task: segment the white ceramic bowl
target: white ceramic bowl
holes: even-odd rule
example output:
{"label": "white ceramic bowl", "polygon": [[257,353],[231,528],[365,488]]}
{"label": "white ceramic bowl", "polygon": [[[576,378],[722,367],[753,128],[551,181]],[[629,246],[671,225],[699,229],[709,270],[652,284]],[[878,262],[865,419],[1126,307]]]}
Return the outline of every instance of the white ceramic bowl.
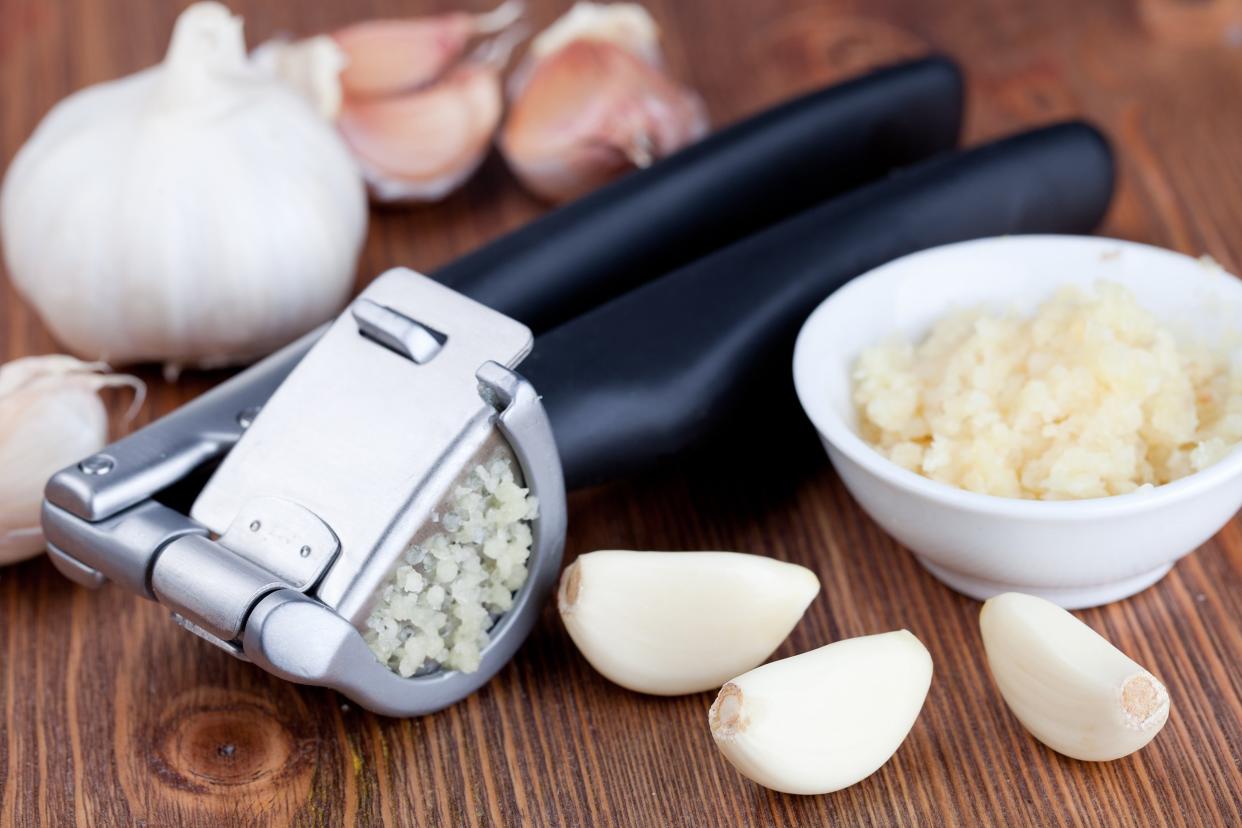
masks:
{"label": "white ceramic bowl", "polygon": [[1242,450],[1237,449],[1213,466],[1170,484],[1122,496],[1076,501],[1033,501],[977,494],[933,481],[898,466],[868,446],[856,432],[856,412],[851,400],[851,370],[861,350],[896,334],[916,340],[950,309],[976,306],[1032,311],[1060,285],[1092,286],[1101,278],[1123,284],[1165,324],[1222,341],[1227,332],[1242,330],[1242,281],[1200,260],[1145,245],[1094,237],[1024,236],[987,239],[945,246],[907,256],[863,275],[829,297],[805,322],[794,353],[794,378],[798,395],[848,490],[877,523],[909,549],[932,574],[956,590],[981,600],[1008,590],[1040,595],[1069,608],[1093,606],[1131,596],[1162,578],[1175,561],[1208,540],[1242,505]]}

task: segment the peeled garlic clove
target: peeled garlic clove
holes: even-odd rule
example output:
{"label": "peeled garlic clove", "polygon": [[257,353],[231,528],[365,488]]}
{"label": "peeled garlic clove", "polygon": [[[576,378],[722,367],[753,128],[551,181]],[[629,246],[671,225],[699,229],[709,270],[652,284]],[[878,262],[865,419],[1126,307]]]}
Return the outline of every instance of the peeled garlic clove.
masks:
{"label": "peeled garlic clove", "polygon": [[762,556],[727,552],[643,552],[611,550],[586,553],[565,569],[560,582],[557,607],[573,641],[596,670],[619,685],[645,694],[676,695],[714,689],[731,676],[761,663],[786,638],[820,588],[816,575],[806,568]]}
{"label": "peeled garlic clove", "polygon": [[15,360],[0,366],[0,466],[6,470],[0,477],[0,566],[35,556],[46,547],[40,530],[40,513],[45,483],[55,472],[100,450],[107,440],[108,417],[97,393],[103,387],[124,386],[134,388],[141,401],[142,384],[133,377],[104,374],[105,366],[82,362],[67,356],[49,355]]}
{"label": "peeled garlic clove", "polygon": [[1004,593],[985,602],[980,615],[980,628],[992,676],[1010,709],[1033,736],[1060,754],[1087,761],[1107,761],[1131,754],[1150,742],[1167,721],[1170,705],[1167,689],[1159,680],[1070,613],[1043,598],[1017,593]]}
{"label": "peeled garlic clove", "polygon": [[475,171],[487,153],[503,110],[498,71],[488,64],[465,63],[431,87],[397,97],[346,103],[337,124],[362,168],[373,196],[380,201],[435,201],[453,191]]}
{"label": "peeled garlic clove", "polygon": [[471,38],[501,31],[516,22],[525,9],[522,0],[508,0],[489,13],[477,14],[454,12],[414,19],[369,21],[352,25],[331,35],[347,57],[347,65],[339,78],[348,97],[361,98],[384,96],[407,92],[436,80],[462,58]]}
{"label": "peeled garlic clove", "polygon": [[510,114],[500,134],[500,147],[514,172],[533,193],[553,201],[569,200],[601,185],[636,167],[644,167],[701,137],[707,130],[706,111],[698,95],[672,81],[659,67],[655,23],[639,8],[650,26],[597,26],[575,25],[558,29],[559,23],[539,37],[525,65],[519,69],[513,88]]}
{"label": "peeled garlic clove", "polygon": [[854,785],[880,768],[900,747],[920,713],[932,679],[932,659],[923,644],[907,630],[844,640],[754,669],[725,684],[709,711],[709,726],[719,750],[744,775],[767,788],[792,794],[823,794]]}

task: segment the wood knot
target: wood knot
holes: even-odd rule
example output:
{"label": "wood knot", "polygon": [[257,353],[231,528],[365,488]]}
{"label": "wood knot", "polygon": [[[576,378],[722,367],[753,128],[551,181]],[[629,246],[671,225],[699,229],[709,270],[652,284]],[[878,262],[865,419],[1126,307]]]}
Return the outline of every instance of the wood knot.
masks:
{"label": "wood knot", "polygon": [[[171,787],[196,793],[219,793],[234,797],[242,793],[238,788],[264,789],[281,785],[309,770],[313,761],[315,740],[313,733],[303,733],[297,722],[283,718],[275,708],[262,700],[242,694],[217,691],[204,699],[195,694],[165,711],[154,726],[146,756],[151,769],[160,780]],[[247,790],[244,795],[255,796],[258,790]]]}

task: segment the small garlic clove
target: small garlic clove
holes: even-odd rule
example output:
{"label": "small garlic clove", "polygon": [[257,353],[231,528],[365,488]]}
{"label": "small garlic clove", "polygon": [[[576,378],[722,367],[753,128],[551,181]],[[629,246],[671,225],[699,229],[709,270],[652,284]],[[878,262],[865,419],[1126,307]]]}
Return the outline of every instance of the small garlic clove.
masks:
{"label": "small garlic clove", "polygon": [[709,711],[709,726],[718,748],[741,773],[765,787],[792,794],[821,794],[839,790],[859,782],[879,769],[898,750],[920,713],[929,688],[933,669],[931,657],[921,642],[907,630],[847,639],[757,668],[725,684]]}
{"label": "small garlic clove", "polygon": [[514,24],[524,12],[523,0],[508,0],[490,12],[481,14],[454,12],[413,19],[367,21],[350,26],[331,35],[348,59],[340,78],[345,94],[350,97],[365,98],[398,94],[410,91],[435,81],[462,59],[472,38],[499,32]]}
{"label": "small garlic clove", "polygon": [[339,129],[360,165],[374,198],[380,201],[436,201],[454,190],[476,170],[488,151],[503,110],[498,69],[490,63],[472,62],[460,65],[432,86],[397,97],[347,102],[338,121]]}
{"label": "small garlic clove", "polygon": [[1004,593],[985,602],[980,614],[980,628],[992,676],[1010,709],[1033,736],[1060,754],[1087,761],[1107,761],[1131,754],[1149,743],[1166,723],[1170,708],[1168,691],[1159,680],[1070,613],[1043,598],[1019,593]]}
{"label": "small garlic clove", "polygon": [[727,552],[645,552],[610,550],[583,554],[562,573],[557,606],[571,638],[592,666],[608,679],[631,690],[660,695],[678,695],[714,689],[730,677],[763,662],[788,635],[820,588],[818,578],[809,569],[762,556]]}
{"label": "small garlic clove", "polygon": [[140,405],[143,391],[141,383],[133,377],[101,374],[106,367],[96,363],[85,363],[67,356],[49,355],[15,360],[0,366],[0,466],[6,470],[0,477],[0,565],[14,563],[42,552],[45,546],[40,527],[40,513],[44,487],[49,477],[57,471],[101,449],[107,440],[108,415],[96,392],[103,387],[122,386],[134,388]]}
{"label": "small garlic clove", "polygon": [[258,68],[273,76],[283,79],[309,101],[324,119],[331,121],[336,118],[342,106],[343,92],[340,76],[349,59],[330,36],[321,35],[302,40],[290,41],[279,39],[270,40],[257,47],[251,55],[251,61]]}
{"label": "small garlic clove", "polygon": [[516,176],[536,195],[555,202],[575,198],[635,168],[645,167],[703,136],[709,127],[702,99],[667,76],[663,71],[657,24],[642,7],[628,2],[608,5],[581,2],[533,40],[529,53],[510,81],[511,112],[500,134],[500,147]]}

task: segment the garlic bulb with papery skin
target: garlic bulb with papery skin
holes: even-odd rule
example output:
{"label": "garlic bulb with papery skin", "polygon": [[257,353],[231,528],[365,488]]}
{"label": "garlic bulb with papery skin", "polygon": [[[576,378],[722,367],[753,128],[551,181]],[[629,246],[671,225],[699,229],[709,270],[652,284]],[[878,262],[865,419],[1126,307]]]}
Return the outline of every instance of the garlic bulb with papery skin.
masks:
{"label": "garlic bulb with papery skin", "polygon": [[705,107],[698,95],[669,78],[662,70],[656,24],[642,7],[625,3],[609,5],[577,3],[570,12],[538,36],[510,86],[511,110],[500,136],[500,147],[514,172],[533,193],[552,201],[563,201],[585,193],[637,167],[644,167],[700,138],[708,129]]}
{"label": "garlic bulb with papery skin", "polygon": [[55,336],[77,355],[114,362],[161,361],[168,365],[215,366],[243,362],[264,355],[333,316],[348,298],[367,219],[364,189],[356,166],[335,130],[288,85],[248,62],[239,21],[218,3],[198,3],[181,13],[164,63],[140,73],[80,91],[55,106],[15,158],[0,193],[0,225],[9,272],[17,289],[39,312]]}
{"label": "garlic bulb with papery skin", "polygon": [[135,409],[140,403],[145,389],[134,377],[102,373],[107,367],[97,363],[85,363],[68,356],[49,355],[18,359],[0,366],[0,467],[5,471],[0,477],[0,565],[13,563],[41,553],[45,546],[40,527],[40,512],[45,484],[53,473],[94,453],[106,444],[108,423],[107,413],[97,393],[100,389],[115,386],[131,387],[137,394]]}

